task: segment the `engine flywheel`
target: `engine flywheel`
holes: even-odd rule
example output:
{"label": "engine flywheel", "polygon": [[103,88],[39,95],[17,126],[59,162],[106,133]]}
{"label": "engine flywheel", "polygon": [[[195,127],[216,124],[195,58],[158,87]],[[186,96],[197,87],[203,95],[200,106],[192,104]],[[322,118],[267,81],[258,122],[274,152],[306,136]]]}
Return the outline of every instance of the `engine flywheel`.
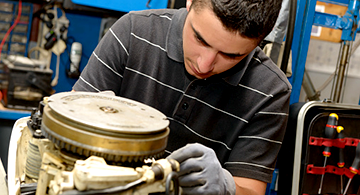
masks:
{"label": "engine flywheel", "polygon": [[139,102],[124,98],[100,93],[88,92],[63,92],[52,95],[48,99],[44,108],[41,129],[44,135],[62,149],[84,156],[89,156],[93,155],[100,156],[109,161],[118,162],[135,162],[154,157],[155,158],[159,157],[164,153],[170,129],[168,128],[169,122],[164,114],[153,108]]}

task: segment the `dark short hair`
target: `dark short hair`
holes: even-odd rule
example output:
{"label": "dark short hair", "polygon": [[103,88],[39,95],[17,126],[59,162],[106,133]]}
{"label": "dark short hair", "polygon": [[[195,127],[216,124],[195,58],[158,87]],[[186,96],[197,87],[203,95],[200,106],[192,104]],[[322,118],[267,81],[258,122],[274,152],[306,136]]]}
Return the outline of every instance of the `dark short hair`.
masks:
{"label": "dark short hair", "polygon": [[230,31],[236,32],[243,36],[260,40],[264,39],[272,30],[274,26],[281,8],[282,0],[193,0],[190,9],[195,9],[195,11],[199,11],[205,7],[211,8],[215,14],[220,20],[226,29]]}

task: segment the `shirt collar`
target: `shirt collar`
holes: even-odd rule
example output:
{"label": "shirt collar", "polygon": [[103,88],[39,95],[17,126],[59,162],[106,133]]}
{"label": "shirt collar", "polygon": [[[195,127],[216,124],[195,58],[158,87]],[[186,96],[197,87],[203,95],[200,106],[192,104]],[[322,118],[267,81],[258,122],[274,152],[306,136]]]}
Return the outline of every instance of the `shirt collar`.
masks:
{"label": "shirt collar", "polygon": [[168,32],[166,39],[166,48],[169,58],[170,58],[178,62],[184,62],[183,49],[183,43],[182,38],[183,28],[187,14],[188,13],[186,9],[187,8],[181,8],[173,15],[171,23],[169,27]]}

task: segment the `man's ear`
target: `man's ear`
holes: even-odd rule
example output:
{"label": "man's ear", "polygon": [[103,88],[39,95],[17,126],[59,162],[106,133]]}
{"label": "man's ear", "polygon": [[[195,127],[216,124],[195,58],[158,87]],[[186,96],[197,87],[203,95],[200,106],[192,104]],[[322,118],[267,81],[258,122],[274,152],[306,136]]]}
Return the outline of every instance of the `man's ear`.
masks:
{"label": "man's ear", "polygon": [[190,9],[191,3],[192,5],[192,0],[187,0],[186,3],[186,8],[188,12]]}

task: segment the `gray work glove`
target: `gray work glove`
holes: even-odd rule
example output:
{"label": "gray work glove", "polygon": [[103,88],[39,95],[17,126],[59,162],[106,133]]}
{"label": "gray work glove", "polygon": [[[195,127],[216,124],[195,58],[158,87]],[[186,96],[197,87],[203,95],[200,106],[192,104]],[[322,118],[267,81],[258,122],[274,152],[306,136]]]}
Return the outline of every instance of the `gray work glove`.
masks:
{"label": "gray work glove", "polygon": [[223,169],[219,162],[215,153],[212,149],[204,146],[200,144],[196,143],[197,144],[188,144],[184,147],[177,150],[167,157],[167,159],[172,159],[177,160],[180,164],[179,179],[179,183],[182,188],[184,194],[203,194],[230,195],[235,194],[236,190],[235,184],[234,180],[232,176],[227,170]]}

